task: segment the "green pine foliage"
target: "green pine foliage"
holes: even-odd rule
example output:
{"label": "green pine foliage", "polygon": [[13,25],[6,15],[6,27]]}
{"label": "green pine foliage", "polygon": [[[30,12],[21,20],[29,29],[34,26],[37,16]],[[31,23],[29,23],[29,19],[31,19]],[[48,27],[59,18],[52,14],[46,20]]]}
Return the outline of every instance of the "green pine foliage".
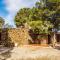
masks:
{"label": "green pine foliage", "polygon": [[15,17],[15,22],[17,27],[19,27],[25,24],[25,23],[29,23],[28,24],[31,28],[33,32],[41,34],[39,33],[45,33],[50,34],[48,33],[52,32],[52,29],[57,29],[58,31],[60,24],[60,0],[42,0],[38,2],[36,2],[35,7],[31,8],[26,8],[20,9],[20,10]]}

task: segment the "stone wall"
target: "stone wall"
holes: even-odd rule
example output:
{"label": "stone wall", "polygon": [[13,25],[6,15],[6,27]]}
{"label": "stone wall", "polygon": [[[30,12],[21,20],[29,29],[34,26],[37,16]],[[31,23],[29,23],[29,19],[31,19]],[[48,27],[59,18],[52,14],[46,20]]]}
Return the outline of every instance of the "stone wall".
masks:
{"label": "stone wall", "polygon": [[2,29],[1,34],[1,38],[0,43],[1,45],[5,45],[7,41],[8,37],[8,33],[7,29]]}
{"label": "stone wall", "polygon": [[[31,34],[31,32],[29,32],[29,29],[25,27],[21,27],[19,28],[15,28],[7,29],[3,29],[1,35],[1,39],[3,44],[8,44],[8,46],[10,42],[11,44],[11,42],[15,44],[15,46],[24,45],[30,44],[31,43],[36,44],[40,44],[41,41],[42,43],[45,42],[47,43],[48,42],[44,40],[44,41],[39,40],[41,39],[37,40],[32,38],[33,37],[35,38],[37,36],[33,36],[35,34],[32,34],[32,37]],[[45,35],[44,34],[44,36],[45,36]]]}
{"label": "stone wall", "polygon": [[[31,38],[33,37],[37,37],[35,35],[33,36],[34,35],[30,36],[31,35],[31,31],[29,34],[29,29],[25,27],[21,27],[19,28],[15,28],[7,29],[3,29],[1,33],[1,37],[0,35],[1,39],[0,41],[1,43],[0,44],[8,44],[8,46],[10,42],[11,44],[11,42],[15,44],[15,46],[24,45],[26,45],[32,43],[36,44],[40,44],[41,42],[44,43],[46,42],[47,44],[49,41],[49,44],[53,42],[53,38],[52,40],[53,36],[53,34],[49,37],[51,38],[49,38],[45,41],[46,40],[41,41],[41,39],[36,39],[38,40]],[[44,36],[45,36],[45,35],[44,34]]]}
{"label": "stone wall", "polygon": [[8,37],[9,37],[11,41],[15,43],[15,45],[22,45],[25,44],[23,45],[29,44],[29,40],[32,40],[30,36],[29,37],[28,29],[24,28],[11,28],[13,29],[9,29],[8,32]]}

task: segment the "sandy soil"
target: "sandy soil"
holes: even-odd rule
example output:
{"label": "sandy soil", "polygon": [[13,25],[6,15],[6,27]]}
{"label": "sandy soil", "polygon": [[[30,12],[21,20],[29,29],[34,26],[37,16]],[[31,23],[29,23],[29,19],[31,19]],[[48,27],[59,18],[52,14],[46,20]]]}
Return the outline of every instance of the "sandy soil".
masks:
{"label": "sandy soil", "polygon": [[38,46],[34,46],[28,45],[30,46],[24,45],[26,46],[14,47],[13,51],[12,49],[11,52],[11,56],[7,59],[5,60],[60,60],[60,50],[53,49],[52,47],[46,47]]}

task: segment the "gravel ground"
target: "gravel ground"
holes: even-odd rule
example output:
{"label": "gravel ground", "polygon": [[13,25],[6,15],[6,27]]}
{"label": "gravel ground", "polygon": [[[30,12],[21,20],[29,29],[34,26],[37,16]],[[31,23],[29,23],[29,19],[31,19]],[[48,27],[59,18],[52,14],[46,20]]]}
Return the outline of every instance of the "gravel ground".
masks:
{"label": "gravel ground", "polygon": [[12,51],[11,49],[11,56],[5,60],[60,60],[60,50],[57,50],[50,47],[46,47],[36,46],[22,46],[20,47],[14,47]]}

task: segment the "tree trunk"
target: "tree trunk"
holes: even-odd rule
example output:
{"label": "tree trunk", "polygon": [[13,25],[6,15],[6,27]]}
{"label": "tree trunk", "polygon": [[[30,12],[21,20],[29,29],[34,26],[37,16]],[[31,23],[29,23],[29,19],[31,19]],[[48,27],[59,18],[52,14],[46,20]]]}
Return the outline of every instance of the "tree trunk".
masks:
{"label": "tree trunk", "polygon": [[54,48],[57,41],[56,38],[56,34],[55,31],[52,37],[52,44]]}

